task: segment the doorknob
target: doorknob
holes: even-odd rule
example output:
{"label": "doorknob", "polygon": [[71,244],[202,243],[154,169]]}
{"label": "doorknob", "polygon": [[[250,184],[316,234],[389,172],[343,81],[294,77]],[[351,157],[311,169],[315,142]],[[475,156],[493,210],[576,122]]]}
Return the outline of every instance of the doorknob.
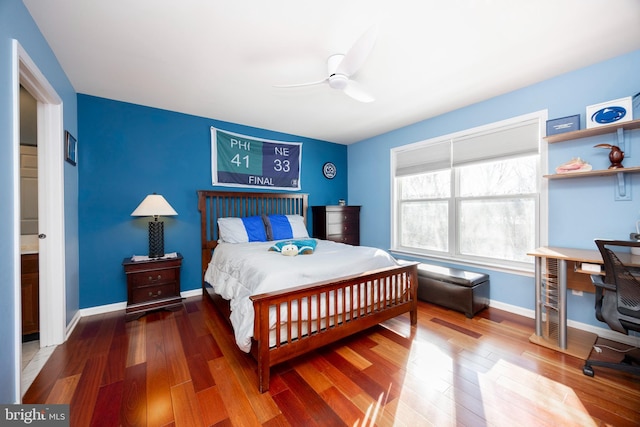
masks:
{"label": "doorknob", "polygon": [[45,239],[47,237],[46,234],[42,233],[43,234],[39,234],[38,237],[40,239]]}

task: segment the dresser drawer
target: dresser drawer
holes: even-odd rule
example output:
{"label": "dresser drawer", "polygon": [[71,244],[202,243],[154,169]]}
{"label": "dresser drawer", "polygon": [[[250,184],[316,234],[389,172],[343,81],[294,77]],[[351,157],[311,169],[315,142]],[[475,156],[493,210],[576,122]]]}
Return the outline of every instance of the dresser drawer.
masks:
{"label": "dresser drawer", "polygon": [[344,234],[356,234],[359,229],[359,224],[356,222],[344,222],[346,223],[341,223],[327,224],[327,234],[328,236]]}
{"label": "dresser drawer", "polygon": [[359,235],[355,233],[353,234],[342,234],[328,235],[326,240],[327,240],[358,246],[359,244]]}
{"label": "dresser drawer", "polygon": [[142,302],[149,302],[153,300],[159,300],[159,299],[175,297],[177,295],[176,288],[176,282],[154,285],[148,286],[144,286],[132,289],[131,299],[130,303],[134,304]]}
{"label": "dresser drawer", "polygon": [[359,213],[351,211],[345,211],[343,212],[326,212],[326,221],[328,225],[336,224],[349,223],[359,223]]}
{"label": "dresser drawer", "polygon": [[132,274],[131,281],[132,285],[137,287],[140,286],[153,285],[157,285],[176,281],[176,269],[164,269],[162,270],[157,270],[145,272],[140,272]]}

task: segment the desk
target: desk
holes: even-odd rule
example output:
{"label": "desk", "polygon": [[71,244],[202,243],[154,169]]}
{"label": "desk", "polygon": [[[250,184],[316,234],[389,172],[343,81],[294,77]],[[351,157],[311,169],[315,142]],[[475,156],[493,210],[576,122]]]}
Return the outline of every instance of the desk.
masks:
{"label": "desk", "polygon": [[[590,282],[590,275],[595,273],[580,270],[582,263],[603,265],[603,260],[598,250],[588,250],[554,247],[541,247],[527,254],[535,257],[535,332],[530,338],[531,342],[569,354],[584,360],[588,358],[591,349],[597,338],[596,334],[567,327],[567,319],[566,294],[568,289],[573,289],[594,293],[595,289]],[[567,268],[567,263],[571,263],[571,268]]]}

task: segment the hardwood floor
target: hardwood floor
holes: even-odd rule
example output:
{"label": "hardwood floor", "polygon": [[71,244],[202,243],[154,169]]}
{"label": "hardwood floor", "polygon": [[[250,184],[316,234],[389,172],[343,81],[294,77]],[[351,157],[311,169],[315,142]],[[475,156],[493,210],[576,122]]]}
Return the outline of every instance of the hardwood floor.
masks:
{"label": "hardwood floor", "polygon": [[230,328],[207,298],[194,297],[184,300],[184,309],[176,312],[154,312],[136,321],[124,322],[124,311],[82,318],[69,340],[57,348],[24,397],[23,403],[70,403],[71,426],[149,425],[202,426],[311,426],[315,425],[380,426],[640,426],[640,378],[596,367],[594,379],[582,374],[583,361],[530,343],[528,339],[534,328],[533,320],[490,308],[469,319],[462,314],[420,302],[417,328],[410,328],[408,314],[273,369],[269,392],[257,393],[256,361],[236,348]]}

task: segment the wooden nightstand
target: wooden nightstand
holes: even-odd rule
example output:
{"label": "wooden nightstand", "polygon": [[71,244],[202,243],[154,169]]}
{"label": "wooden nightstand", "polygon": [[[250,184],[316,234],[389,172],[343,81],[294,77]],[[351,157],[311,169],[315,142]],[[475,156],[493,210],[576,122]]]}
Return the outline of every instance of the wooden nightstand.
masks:
{"label": "wooden nightstand", "polygon": [[176,258],[161,259],[133,262],[130,257],[123,260],[124,270],[127,278],[128,298],[126,310],[126,320],[130,321],[140,317],[149,311],[159,309],[178,310],[182,308],[182,299],[180,295],[180,270],[183,257],[179,253]]}

